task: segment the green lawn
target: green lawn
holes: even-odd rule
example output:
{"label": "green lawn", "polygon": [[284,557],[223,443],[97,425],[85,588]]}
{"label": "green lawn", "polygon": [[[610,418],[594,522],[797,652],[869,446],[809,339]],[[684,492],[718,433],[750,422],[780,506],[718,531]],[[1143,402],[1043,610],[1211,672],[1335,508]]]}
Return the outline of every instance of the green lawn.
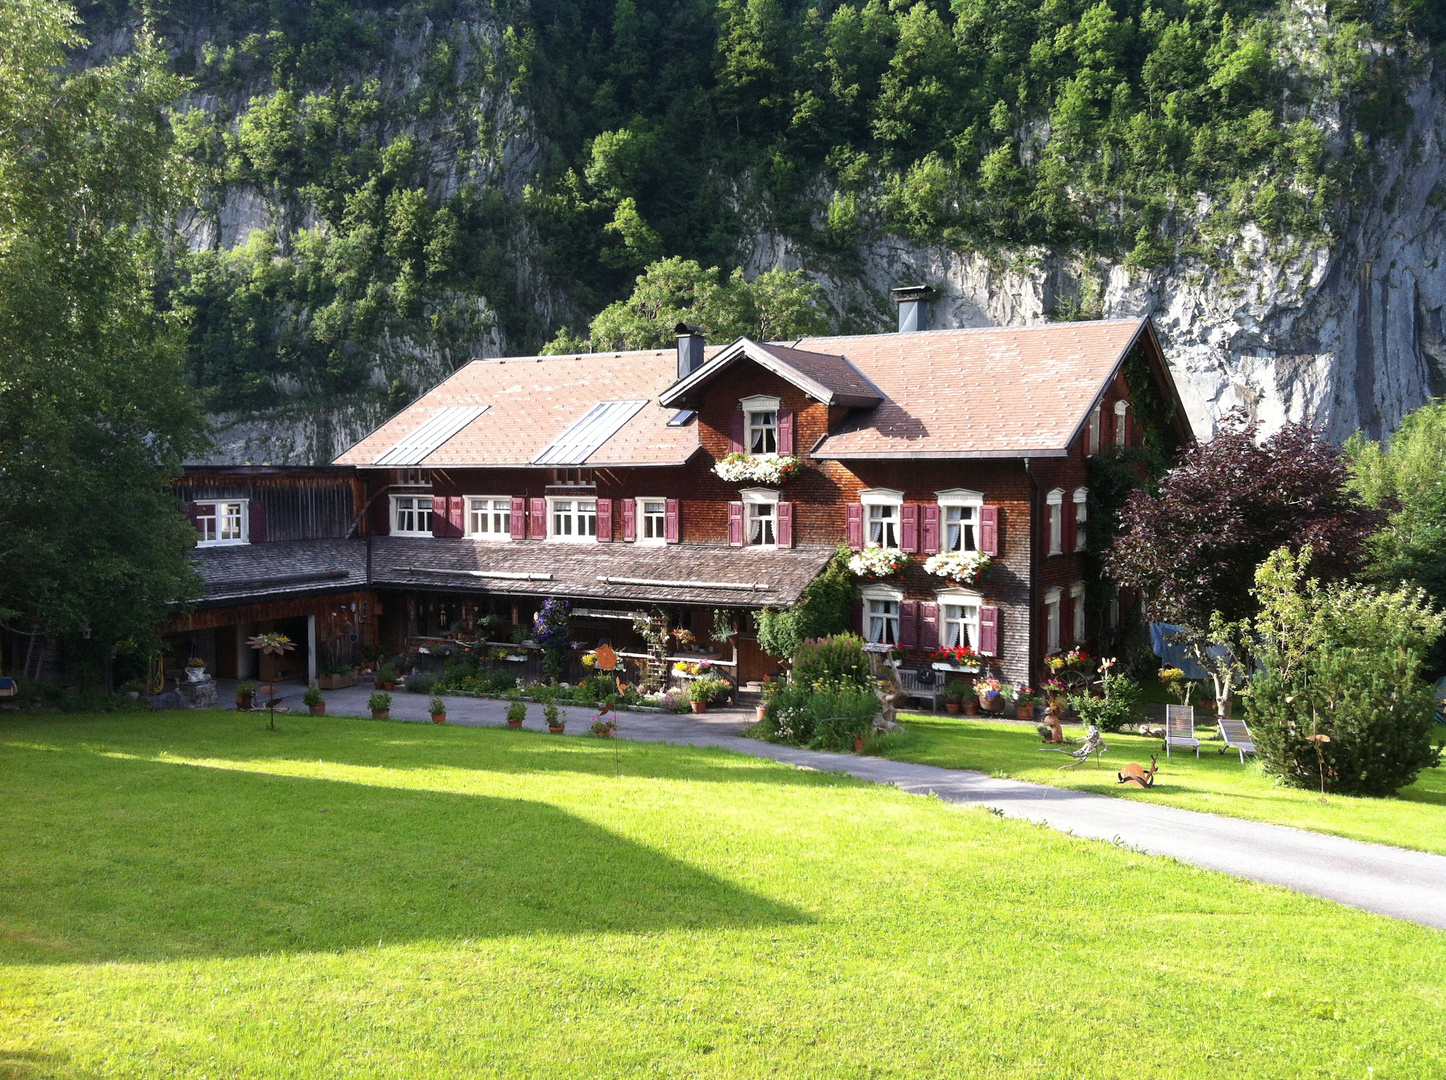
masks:
{"label": "green lawn", "polygon": [[288,716],[275,734],[248,714],[167,714],[137,717],[3,717],[0,729],[0,1074],[15,1077],[823,1077],[1334,1077],[1382,1080],[1446,1075],[1446,934],[882,787],[722,752],[491,730]]}
{"label": "green lawn", "polygon": [[[1061,771],[1068,757],[1040,751],[1041,741],[1032,725],[912,714],[899,717],[909,733],[877,739],[870,751],[889,758],[946,767],[974,769],[989,774],[1168,804],[1190,809],[1286,825],[1363,840],[1446,854],[1446,767],[1424,771],[1415,783],[1390,799],[1331,796],[1321,803],[1318,792],[1287,788],[1266,777],[1251,757],[1244,766],[1236,753],[1216,754],[1221,745],[1213,726],[1196,728],[1203,745],[1198,761],[1192,751],[1176,751],[1167,760],[1159,739],[1126,734],[1107,734],[1102,768],[1090,763]],[[1132,760],[1148,768],[1152,753],[1160,757],[1155,789],[1120,788],[1115,774]],[[1066,737],[1082,738],[1081,728],[1066,726]]]}

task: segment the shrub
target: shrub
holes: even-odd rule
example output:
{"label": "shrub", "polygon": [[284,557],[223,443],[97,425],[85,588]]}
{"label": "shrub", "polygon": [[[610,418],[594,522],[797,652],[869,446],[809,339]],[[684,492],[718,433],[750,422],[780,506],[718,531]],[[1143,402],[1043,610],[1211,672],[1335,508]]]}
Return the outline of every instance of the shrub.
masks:
{"label": "shrub", "polygon": [[1265,673],[1256,678],[1245,701],[1262,768],[1293,786],[1311,788],[1322,782],[1314,734],[1330,738],[1321,745],[1327,791],[1375,796],[1388,795],[1413,782],[1421,770],[1439,764],[1439,751],[1431,745],[1435,700],[1431,689],[1419,675],[1421,662],[1446,625],[1446,618],[1431,607],[1423,591],[1407,587],[1389,591],[1356,584],[1323,585],[1304,576],[1311,556],[1308,546],[1297,557],[1281,548],[1258,567],[1255,589],[1262,608],[1256,621]]}
{"label": "shrub", "polygon": [[389,693],[382,691],[378,691],[371,693],[368,699],[368,709],[373,712],[389,711],[393,699]]}
{"label": "shrub", "polygon": [[429,714],[434,716],[437,715],[442,715],[446,713],[446,704],[442,697],[436,696],[432,696],[429,700]]}
{"label": "shrub", "polygon": [[375,676],[375,680],[380,683],[395,683],[398,679],[398,675],[396,669],[390,666],[384,666],[377,669]]}
{"label": "shrub", "polygon": [[319,689],[314,686],[308,686],[302,696],[302,703],[309,707],[322,704],[323,699]]}
{"label": "shrub", "polygon": [[727,681],[717,678],[699,678],[692,681],[687,690],[687,696],[690,701],[699,702],[707,702],[719,697],[729,691],[729,685]]}
{"label": "shrub", "polygon": [[750,729],[752,733],[765,739],[818,749],[833,750],[852,749],[854,736],[868,736],[879,709],[879,700],[873,691],[847,686],[821,692],[806,686],[789,684],[768,698],[764,719]]}
{"label": "shrub", "polygon": [[507,712],[506,717],[509,722],[520,722],[526,719],[526,705],[521,699],[514,699],[509,705]]}
{"label": "shrub", "polygon": [[1112,673],[1104,676],[1102,680],[1105,697],[1087,695],[1069,696],[1069,702],[1087,725],[1095,725],[1103,732],[1119,732],[1127,724],[1135,722],[1133,707],[1140,694],[1139,686],[1126,675]]}
{"label": "shrub", "polygon": [[808,638],[818,638],[841,633],[847,629],[854,595],[854,578],[847,565],[853,553],[847,546],[841,546],[823,572],[806,586],[795,605],[777,609],[767,608],[757,613],[758,643],[764,651],[777,658],[792,655]]}
{"label": "shrub", "polygon": [[874,676],[870,673],[868,656],[863,650],[863,638],[853,634],[841,634],[834,636],[801,643],[794,654],[789,682],[804,686],[834,686],[845,685],[872,691],[875,681]]}
{"label": "shrub", "polygon": [[558,707],[550,697],[546,702],[543,711],[546,722],[549,727],[561,727],[565,726],[565,722],[560,717]]}
{"label": "shrub", "polygon": [[406,681],[406,689],[410,692],[418,694],[430,694],[442,681],[439,676],[432,674],[415,674],[409,676]]}

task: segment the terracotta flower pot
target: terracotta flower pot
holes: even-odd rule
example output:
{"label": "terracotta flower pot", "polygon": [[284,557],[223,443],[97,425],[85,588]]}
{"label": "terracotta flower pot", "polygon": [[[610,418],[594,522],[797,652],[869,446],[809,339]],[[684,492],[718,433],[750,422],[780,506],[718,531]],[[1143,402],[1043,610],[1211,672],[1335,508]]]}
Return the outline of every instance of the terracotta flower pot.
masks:
{"label": "terracotta flower pot", "polygon": [[446,721],[446,712],[441,713],[436,713],[430,714],[433,723],[438,724],[444,724]]}
{"label": "terracotta flower pot", "polygon": [[372,710],[371,715],[373,719],[388,719],[390,715],[389,709],[385,710]]}
{"label": "terracotta flower pot", "polygon": [[692,701],[691,703],[692,713],[699,714],[706,712],[707,706],[707,701]]}
{"label": "terracotta flower pot", "polygon": [[600,738],[610,738],[613,736],[613,732],[609,731],[602,731],[594,733]]}
{"label": "terracotta flower pot", "polygon": [[243,697],[238,695],[235,700],[237,710],[242,711],[249,711],[251,708],[251,701],[249,697]]}
{"label": "terracotta flower pot", "polygon": [[960,714],[961,706],[960,702],[954,701],[945,702],[945,707],[948,714],[955,715]]}
{"label": "terracotta flower pot", "polygon": [[766,705],[760,705],[756,707],[756,719],[759,721],[766,719]]}
{"label": "terracotta flower pot", "polygon": [[317,704],[309,706],[310,714],[314,716],[325,716],[326,706],[325,701]]}
{"label": "terracotta flower pot", "polygon": [[507,722],[509,728],[514,729],[520,729],[522,725],[522,720],[513,720],[509,719]]}
{"label": "terracotta flower pot", "polygon": [[858,754],[863,752],[864,747],[866,740],[864,736],[854,736],[854,752]]}
{"label": "terracotta flower pot", "polygon": [[378,688],[384,691],[392,691],[395,687],[395,682],[377,682],[376,684]]}
{"label": "terracotta flower pot", "polygon": [[565,730],[565,726],[561,725],[549,725],[549,732],[553,734],[559,735],[563,734]]}
{"label": "terracotta flower pot", "polygon": [[964,715],[971,716],[977,716],[979,713],[979,704],[976,696],[965,699],[962,703],[962,707]]}
{"label": "terracotta flower pot", "polygon": [[1016,718],[1020,720],[1029,720],[1033,718],[1033,706],[1029,705],[1017,704],[1015,710]]}

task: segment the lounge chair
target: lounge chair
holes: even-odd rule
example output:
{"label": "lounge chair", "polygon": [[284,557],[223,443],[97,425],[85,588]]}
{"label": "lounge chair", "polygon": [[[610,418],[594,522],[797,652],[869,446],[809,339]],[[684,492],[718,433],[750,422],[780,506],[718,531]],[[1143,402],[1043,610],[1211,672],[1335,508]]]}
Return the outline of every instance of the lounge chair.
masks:
{"label": "lounge chair", "polygon": [[1246,753],[1254,755],[1256,750],[1251,734],[1244,720],[1221,717],[1218,719],[1219,731],[1226,745],[1217,752],[1222,754],[1231,749],[1238,750],[1243,765]]}
{"label": "lounge chair", "polygon": [[1200,741],[1195,734],[1194,711],[1193,706],[1166,705],[1166,731],[1163,747],[1170,758],[1172,747],[1193,748],[1198,759],[1200,755]]}

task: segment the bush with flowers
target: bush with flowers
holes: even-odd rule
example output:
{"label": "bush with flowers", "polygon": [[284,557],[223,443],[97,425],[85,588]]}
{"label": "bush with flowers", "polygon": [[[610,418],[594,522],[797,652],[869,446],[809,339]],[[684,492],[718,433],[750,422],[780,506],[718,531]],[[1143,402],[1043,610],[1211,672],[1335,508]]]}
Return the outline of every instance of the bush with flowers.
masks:
{"label": "bush with flowers", "polygon": [[907,566],[909,558],[901,549],[869,546],[849,557],[847,566],[850,572],[859,577],[878,578],[891,577],[900,573]]}
{"label": "bush with flowers", "polygon": [[712,666],[711,662],[706,660],[698,661],[679,661],[674,663],[672,669],[675,674],[691,676],[701,676],[709,673]]}
{"label": "bush with flowers", "polygon": [[715,474],[726,481],[735,482],[747,481],[774,484],[785,482],[796,474],[803,467],[799,458],[791,456],[758,456],[734,451],[726,455],[715,463],[713,470]]}
{"label": "bush with flowers", "polygon": [[1076,646],[1067,653],[1059,653],[1047,658],[1047,662],[1052,671],[1058,673],[1068,669],[1081,670],[1093,667],[1094,659],[1084,650]]}
{"label": "bush with flowers", "polygon": [[954,581],[962,585],[968,585],[977,583],[991,564],[989,555],[977,552],[947,552],[936,554],[925,561],[924,568],[929,574]]}

